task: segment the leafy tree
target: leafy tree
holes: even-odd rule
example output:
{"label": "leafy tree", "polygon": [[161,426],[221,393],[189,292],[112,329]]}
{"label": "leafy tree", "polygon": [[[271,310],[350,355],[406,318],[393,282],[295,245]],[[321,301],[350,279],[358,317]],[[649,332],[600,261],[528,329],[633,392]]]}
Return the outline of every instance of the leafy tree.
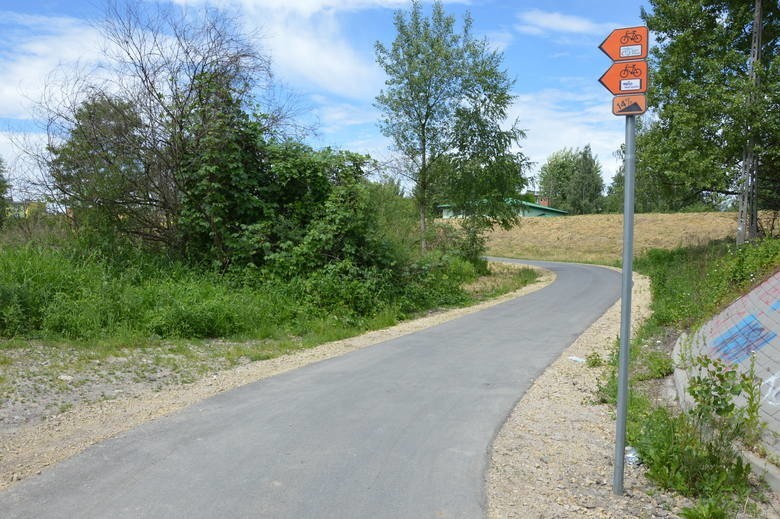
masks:
{"label": "leafy tree", "polygon": [[44,100],[41,105],[48,118],[51,147],[43,158],[50,172],[49,186],[60,203],[72,208],[81,225],[102,230],[107,240],[116,233],[173,251],[190,253],[201,247],[224,263],[235,228],[245,220],[229,223],[243,209],[235,197],[259,160],[260,133],[273,134],[280,119],[277,111],[254,117],[243,112],[254,103],[254,90],[268,83],[268,59],[259,53],[231,20],[215,10],[195,11],[128,1],[124,4],[110,4],[102,31],[106,41],[106,79],[99,83],[83,77],[71,84],[64,99]]}
{"label": "leafy tree", "polygon": [[578,151],[571,149],[565,148],[553,153],[542,166],[539,173],[539,186],[541,194],[548,199],[552,206],[563,209],[568,205],[568,186],[577,166],[577,159]]}
{"label": "leafy tree", "polygon": [[542,195],[547,197],[552,205],[574,214],[598,213],[603,210],[603,196],[604,186],[601,174],[601,166],[593,155],[590,146],[586,145],[582,150],[564,149],[552,154],[540,170],[539,177],[540,188]]}
{"label": "leafy tree", "polygon": [[10,198],[9,194],[10,190],[10,184],[6,176],[6,168],[4,160],[0,156],[0,229],[2,228],[7,218],[10,207]]}
{"label": "leafy tree", "polygon": [[570,180],[567,188],[568,210],[573,214],[587,214],[598,213],[603,210],[603,195],[604,187],[600,165],[593,156],[589,144],[577,154],[575,173]]}
{"label": "leafy tree", "polygon": [[165,234],[168,227],[157,222],[165,222],[165,201],[149,189],[155,184],[147,176],[141,136],[142,120],[132,104],[116,98],[96,94],[78,107],[73,115],[73,126],[66,142],[48,147],[51,154],[49,169],[53,187],[58,196],[58,201],[68,208],[77,225],[95,229],[99,228],[108,233],[118,232],[138,236],[153,241],[167,241],[173,238]]}
{"label": "leafy tree", "polygon": [[[639,153],[635,175],[635,189],[634,204],[635,212],[641,213],[658,212],[701,211],[713,211],[723,202],[722,196],[714,194],[708,195],[686,190],[676,189],[665,177],[654,174],[652,167],[647,161],[652,162],[652,157]],[[624,199],[624,171],[623,167],[624,145],[614,155],[621,160],[621,165],[616,173],[607,189],[607,193],[604,203],[606,212],[622,212]]]}
{"label": "leafy tree", "polygon": [[650,10],[643,10],[642,16],[656,36],[657,45],[652,50],[649,102],[657,117],[640,135],[637,142],[638,158],[646,175],[666,189],[698,195],[705,202],[714,195],[738,194],[740,172],[746,149],[751,143],[759,166],[758,181],[761,203],[766,207],[776,204],[778,198],[770,196],[778,180],[777,136],[780,125],[780,6],[775,2],[763,2],[763,37],[760,60],[752,63],[759,81],[754,85],[750,72],[752,34],[755,3],[735,0],[650,0]]}
{"label": "leafy tree", "polygon": [[457,210],[478,220],[472,220],[476,227],[494,223],[507,224],[514,218],[506,199],[517,195],[524,184],[522,172],[527,162],[523,154],[511,151],[523,134],[515,124],[508,131],[501,127],[513,98],[510,93],[512,82],[502,68],[503,54],[490,50],[486,41],[474,39],[471,33],[472,18],[466,15],[461,32],[456,32],[454,18],[446,14],[440,1],[434,1],[430,18],[423,15],[421,2],[413,0],[409,13],[396,12],[394,22],[398,34],[389,49],[378,41],[376,45],[377,61],[387,74],[386,87],[376,98],[376,104],[382,112],[381,131],[393,140],[395,148],[409,165],[407,176],[414,184],[414,196],[418,209],[422,250],[426,248],[427,223],[437,196],[457,206]]}

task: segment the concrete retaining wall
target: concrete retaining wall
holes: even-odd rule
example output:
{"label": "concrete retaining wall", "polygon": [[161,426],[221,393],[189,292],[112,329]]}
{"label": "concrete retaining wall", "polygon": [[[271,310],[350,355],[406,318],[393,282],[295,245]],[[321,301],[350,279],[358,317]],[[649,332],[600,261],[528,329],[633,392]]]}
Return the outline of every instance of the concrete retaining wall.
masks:
{"label": "concrete retaining wall", "polygon": [[[769,433],[766,438],[767,448],[780,456],[780,443],[776,437],[780,432],[780,271],[752,291],[734,302],[700,329],[692,336],[680,337],[675,352],[676,356],[690,348],[689,353],[694,356],[704,354],[720,359],[743,370],[749,370],[751,355],[755,355],[755,374],[762,379],[761,417],[767,424]],[[675,376],[679,396],[683,406],[691,401],[685,392],[687,375],[679,369]]]}

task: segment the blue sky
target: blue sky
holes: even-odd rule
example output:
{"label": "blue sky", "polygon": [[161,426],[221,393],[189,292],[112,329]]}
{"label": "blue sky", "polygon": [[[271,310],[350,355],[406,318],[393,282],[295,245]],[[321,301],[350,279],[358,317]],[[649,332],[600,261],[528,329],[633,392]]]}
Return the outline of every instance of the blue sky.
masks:
{"label": "blue sky", "polygon": [[[464,12],[471,11],[475,33],[486,38],[504,53],[506,69],[515,80],[514,92],[517,97],[511,113],[528,132],[521,148],[535,164],[533,174],[556,149],[590,145],[602,164],[604,180],[608,183],[618,166],[612,154],[624,140],[624,120],[611,114],[611,95],[597,81],[611,62],[597,47],[613,28],[641,25],[640,8],[648,3],[641,0],[517,0],[464,0],[444,2],[446,10],[461,20]],[[172,0],[176,3],[197,6],[207,3],[236,12],[247,30],[259,33],[258,46],[271,57],[274,77],[298,97],[308,119],[315,122],[318,133],[308,141],[316,147],[328,146],[366,153],[381,159],[390,157],[389,141],[379,133],[373,100],[383,86],[384,76],[374,59],[374,44],[378,40],[388,44],[394,39],[393,11],[408,8],[407,0]],[[33,103],[41,97],[47,76],[58,66],[87,66],[100,60],[100,37],[95,25],[103,15],[102,0],[3,0],[0,4],[0,153],[13,170],[18,152],[11,142],[22,137],[31,142],[43,142]]]}

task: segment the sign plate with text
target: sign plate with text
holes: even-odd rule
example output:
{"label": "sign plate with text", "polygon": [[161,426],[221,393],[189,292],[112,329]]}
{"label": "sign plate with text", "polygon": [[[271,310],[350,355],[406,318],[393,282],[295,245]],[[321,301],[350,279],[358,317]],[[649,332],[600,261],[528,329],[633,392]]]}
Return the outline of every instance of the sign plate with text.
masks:
{"label": "sign plate with text", "polygon": [[645,113],[647,109],[647,100],[645,94],[638,94],[634,95],[626,95],[616,96],[613,98],[612,109],[612,113],[617,116],[638,115]]}
{"label": "sign plate with text", "polygon": [[643,61],[633,61],[631,62],[616,62],[606,71],[599,80],[613,95],[633,94],[643,93],[647,91],[647,85],[648,69],[647,62]]}
{"label": "sign plate with text", "polygon": [[614,61],[639,60],[645,59],[648,54],[648,28],[644,26],[624,28],[613,30],[599,47],[602,51]]}

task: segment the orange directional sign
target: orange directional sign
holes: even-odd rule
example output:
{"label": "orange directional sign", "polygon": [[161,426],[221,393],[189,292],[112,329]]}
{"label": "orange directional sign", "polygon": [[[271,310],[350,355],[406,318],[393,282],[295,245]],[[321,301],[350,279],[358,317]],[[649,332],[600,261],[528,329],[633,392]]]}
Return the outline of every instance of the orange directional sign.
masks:
{"label": "orange directional sign", "polygon": [[614,61],[638,60],[645,59],[648,53],[648,28],[644,26],[615,29],[602,43],[599,47],[605,53]]}
{"label": "orange directional sign", "polygon": [[633,62],[620,62],[614,63],[604,74],[599,80],[607,89],[615,95],[643,93],[647,91],[647,87],[648,67],[646,61],[637,61]]}
{"label": "orange directional sign", "polygon": [[612,113],[617,116],[638,115],[645,113],[647,109],[647,102],[645,94],[639,94],[635,95],[627,95],[617,96],[613,98],[612,109]]}

